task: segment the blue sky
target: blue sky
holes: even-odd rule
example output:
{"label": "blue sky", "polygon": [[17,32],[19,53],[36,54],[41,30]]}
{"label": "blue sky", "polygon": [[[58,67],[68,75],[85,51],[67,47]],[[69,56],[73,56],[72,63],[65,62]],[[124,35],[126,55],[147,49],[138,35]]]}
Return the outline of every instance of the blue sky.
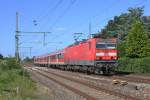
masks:
{"label": "blue sky", "polygon": [[[80,32],[84,33],[82,38],[87,38],[88,34],[88,26],[90,21],[92,24],[92,33],[95,33],[101,30],[113,16],[118,15],[119,15],[124,12],[126,12],[129,7],[145,6],[144,10],[144,15],[149,15],[150,17],[150,0],[0,0],[0,14],[1,12],[0,19],[0,53],[1,53],[6,56],[11,55],[13,56],[15,51],[15,41],[14,37],[15,33],[15,15],[17,10],[19,13],[19,30],[22,31],[46,31],[53,32],[47,36],[45,41],[50,43],[49,44],[45,46],[42,45],[43,36],[41,35],[33,35],[21,36],[20,39],[21,44],[20,47],[32,47],[32,54],[31,56],[41,55],[42,54],[51,52],[56,50],[61,49],[74,42],[73,35],[73,33]],[[20,48],[21,57],[22,56],[30,56],[29,49],[27,48]],[[36,20],[36,22],[32,21]],[[36,26],[33,24],[37,24]],[[36,43],[31,43],[34,42]]]}

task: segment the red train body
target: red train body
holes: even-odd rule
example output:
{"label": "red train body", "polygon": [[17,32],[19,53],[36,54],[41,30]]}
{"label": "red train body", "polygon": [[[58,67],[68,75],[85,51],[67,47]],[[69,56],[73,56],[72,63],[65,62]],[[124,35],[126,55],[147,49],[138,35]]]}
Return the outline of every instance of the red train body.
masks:
{"label": "red train body", "polygon": [[62,50],[48,54],[41,56],[35,57],[34,60],[34,64],[44,66],[46,66],[68,70],[80,71],[96,73],[110,73],[116,64],[117,62],[117,51],[116,44],[117,46],[117,41],[115,38],[107,39],[96,38],[92,38],[85,41],[80,42],[70,46]]}

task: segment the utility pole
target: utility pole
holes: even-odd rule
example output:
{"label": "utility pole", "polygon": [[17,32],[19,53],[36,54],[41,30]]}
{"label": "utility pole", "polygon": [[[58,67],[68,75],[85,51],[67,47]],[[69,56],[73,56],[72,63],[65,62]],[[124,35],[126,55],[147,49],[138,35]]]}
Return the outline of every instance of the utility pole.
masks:
{"label": "utility pole", "polygon": [[[52,32],[28,32],[20,31],[19,28],[19,14],[20,13],[16,12],[16,28],[15,41],[15,57],[17,60],[17,62],[21,62],[20,61],[19,48],[22,43],[23,42],[19,43],[19,37],[22,36],[26,36],[27,34],[27,33],[31,34],[40,35],[41,33],[44,37],[43,38],[43,44],[45,47],[46,43],[46,35]],[[31,49],[33,48],[30,48],[30,56],[31,54]],[[39,33],[40,34],[38,34],[38,33]]]}
{"label": "utility pole", "polygon": [[15,41],[15,48],[16,46],[15,51],[15,56],[17,60],[18,63],[19,61],[20,58],[19,57],[19,31],[18,27],[19,23],[18,25],[19,18],[19,14],[20,13],[16,12],[16,28]]}
{"label": "utility pole", "polygon": [[46,33],[42,33],[44,34],[43,37],[44,35],[43,40],[43,44],[45,47],[46,43],[45,40],[46,36]]}
{"label": "utility pole", "polygon": [[89,38],[91,38],[91,21],[89,24]]}

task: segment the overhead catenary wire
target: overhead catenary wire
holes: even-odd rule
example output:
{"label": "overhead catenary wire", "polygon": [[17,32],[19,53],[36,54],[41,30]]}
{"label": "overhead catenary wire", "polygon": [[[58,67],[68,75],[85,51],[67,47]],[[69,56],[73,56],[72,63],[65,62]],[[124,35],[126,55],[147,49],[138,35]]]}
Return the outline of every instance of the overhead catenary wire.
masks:
{"label": "overhead catenary wire", "polygon": [[[91,18],[85,19],[86,18],[82,19],[86,21],[85,22],[89,22],[92,23],[92,25],[97,25],[101,22],[109,19],[113,17],[114,16],[105,17],[107,18],[99,19],[101,20],[96,23],[96,24],[91,22],[95,19],[96,21],[96,19],[99,20],[98,18],[100,18],[99,14],[100,15],[106,15],[110,9],[113,9],[109,7],[112,6],[110,5],[115,6],[120,3],[116,3],[114,4],[108,5],[104,8],[105,10],[105,12],[103,13],[99,13],[90,17]],[[87,27],[86,28],[89,26],[89,23],[87,24],[88,23],[83,23],[81,22],[77,24],[74,26],[79,27],[77,26],[82,27],[86,25]],[[72,30],[72,28],[76,28],[73,26],[69,29]],[[116,1],[118,2],[122,1],[120,0]],[[106,14],[106,12],[107,12],[107,13]],[[88,20],[89,21],[87,21],[87,20]],[[87,30],[88,29],[86,29],[86,30]]]}
{"label": "overhead catenary wire", "polygon": [[135,4],[134,7],[144,6],[147,1],[148,0],[142,0],[142,1]]}
{"label": "overhead catenary wire", "polygon": [[53,27],[59,22],[62,17],[64,17],[64,16],[71,8],[75,3],[77,0],[72,0],[68,6],[66,8],[57,18],[54,22],[55,23],[51,24],[50,29],[52,29],[52,27]]}
{"label": "overhead catenary wire", "polygon": [[[43,14],[43,11],[42,14],[38,16],[36,20],[39,22],[43,21],[49,14],[53,15],[51,14],[54,13],[58,7],[62,4],[63,0],[58,0],[54,6],[50,8],[46,8],[49,10],[46,10],[46,14]],[[50,7],[52,5],[47,6]]]}
{"label": "overhead catenary wire", "polygon": [[[75,3],[77,0],[71,0],[71,2],[69,4],[63,11],[57,18],[54,22],[55,23],[51,24],[50,29],[52,30],[53,27],[59,22],[62,17],[64,17],[64,16],[71,8]],[[44,28],[44,25],[43,26]]]}

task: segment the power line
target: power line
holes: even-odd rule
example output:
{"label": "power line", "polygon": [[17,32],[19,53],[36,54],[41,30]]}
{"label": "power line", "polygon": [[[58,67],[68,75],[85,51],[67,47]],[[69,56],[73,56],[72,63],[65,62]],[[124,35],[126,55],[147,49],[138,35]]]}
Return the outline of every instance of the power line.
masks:
{"label": "power line", "polygon": [[72,0],[70,3],[63,12],[59,15],[55,21],[50,27],[51,31],[52,30],[52,26],[56,25],[56,22],[57,24],[59,20],[70,10],[73,5],[73,3],[74,5],[77,0]]}
{"label": "power line", "polygon": [[[96,14],[96,15],[92,16],[91,17],[85,20],[84,18],[85,22],[88,20],[88,21],[90,21],[90,23],[92,23],[92,21],[94,18],[96,20],[97,18],[99,18],[99,15],[105,15],[107,11],[108,12],[110,10],[110,6],[115,6],[120,3],[115,3],[115,4],[108,5],[104,8],[106,10],[104,11],[105,13],[102,14],[101,12],[100,14]],[[95,24],[94,22],[93,25],[98,25],[101,21],[107,20],[113,17],[113,16],[107,17],[108,18],[100,19],[100,21],[98,21],[98,23]],[[86,25],[87,27],[91,25],[87,25],[87,23],[81,23],[81,22],[76,25],[75,25],[77,27],[79,26],[79,27],[82,27]],[[72,28],[75,28],[73,26],[70,28],[70,31]],[[121,0],[118,0],[117,2],[120,2]],[[91,34],[92,34],[92,31]],[[112,8],[111,8],[112,9]],[[98,20],[99,20],[99,19]],[[85,30],[85,29],[84,29]],[[89,36],[89,35],[88,35]]]}
{"label": "power line", "polygon": [[[62,5],[63,0],[59,0],[53,7],[47,10],[45,15],[39,16],[38,17],[36,20],[39,22],[40,22],[46,18],[44,17],[46,17],[51,13],[55,11],[59,6],[61,3]],[[51,5],[50,4],[50,6],[51,6]],[[43,12],[42,11],[42,13],[43,13]]]}
{"label": "power line", "polygon": [[59,15],[55,21],[51,26],[50,28],[52,29],[53,28],[51,27],[56,25],[56,22],[57,24],[59,20],[68,12],[75,3],[77,0],[72,0],[66,9]]}
{"label": "power line", "polygon": [[147,0],[142,0],[142,1],[134,5],[135,7],[142,6],[140,5],[144,6],[146,4],[143,4],[147,2]]}

